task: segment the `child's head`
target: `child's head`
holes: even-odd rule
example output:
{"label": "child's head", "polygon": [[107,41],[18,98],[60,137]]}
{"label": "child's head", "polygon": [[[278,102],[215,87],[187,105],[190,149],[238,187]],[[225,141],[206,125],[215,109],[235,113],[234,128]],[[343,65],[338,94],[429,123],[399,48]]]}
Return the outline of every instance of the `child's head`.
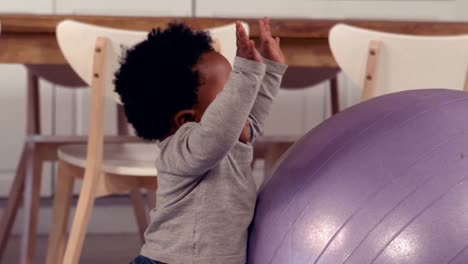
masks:
{"label": "child's head", "polygon": [[170,24],[166,30],[156,29],[150,32],[146,40],[127,50],[122,60],[120,69],[115,73],[115,90],[120,95],[128,120],[133,126],[140,137],[149,140],[161,140],[175,132],[178,128],[186,122],[193,121],[198,122],[208,106],[222,89],[229,76],[231,69],[229,62],[220,54],[215,51],[212,46],[212,40],[207,33],[193,31],[183,24]]}

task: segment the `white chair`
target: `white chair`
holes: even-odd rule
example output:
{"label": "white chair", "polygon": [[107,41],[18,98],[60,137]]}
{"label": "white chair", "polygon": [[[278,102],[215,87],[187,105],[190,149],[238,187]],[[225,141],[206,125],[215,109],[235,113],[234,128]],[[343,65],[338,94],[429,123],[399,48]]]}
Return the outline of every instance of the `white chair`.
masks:
{"label": "white chair", "polygon": [[368,99],[373,97],[404,90],[415,89],[443,88],[447,89],[468,90],[468,35],[448,36],[415,36],[387,33],[364,29],[342,24],[338,24],[331,29],[329,36],[329,42],[332,53],[339,66],[348,77],[358,86],[362,89],[362,99]]}
{"label": "white chair", "polygon": [[[147,188],[154,191],[157,187],[156,177],[157,173],[154,162],[158,154],[157,145],[145,143],[107,144],[103,143],[104,101],[104,96],[111,96],[118,101],[118,97],[113,93],[113,73],[119,68],[119,59],[122,52],[122,46],[129,47],[141,41],[147,36],[147,32],[137,31],[120,30],[102,27],[67,20],[58,24],[56,33],[59,45],[66,59],[79,76],[91,87],[90,123],[87,147],[83,145],[72,145],[61,147],[59,151],[59,164],[57,184],[57,193],[54,201],[52,230],[50,236],[47,257],[47,264],[57,263],[78,264],[89,219],[93,206],[95,198],[118,192],[125,192],[137,188]],[[229,25],[208,30],[215,41],[216,47],[232,64],[236,53],[235,24]],[[65,249],[65,238],[71,199],[73,180],[82,176],[83,182],[76,211],[68,241]]]}

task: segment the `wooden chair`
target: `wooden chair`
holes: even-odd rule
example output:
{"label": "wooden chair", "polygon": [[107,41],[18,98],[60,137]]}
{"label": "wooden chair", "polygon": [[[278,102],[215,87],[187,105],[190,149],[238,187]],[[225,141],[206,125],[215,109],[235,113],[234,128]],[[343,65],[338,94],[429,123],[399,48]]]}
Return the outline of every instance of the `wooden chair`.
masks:
{"label": "wooden chair", "polygon": [[[90,215],[96,198],[118,192],[123,192],[138,188],[147,188],[154,192],[157,187],[156,177],[157,173],[154,163],[158,153],[157,145],[145,143],[121,144],[108,144],[103,141],[103,109],[105,96],[110,96],[119,101],[113,90],[113,74],[119,67],[119,58],[122,53],[122,47],[129,47],[142,40],[147,36],[147,32],[112,29],[67,20],[60,23],[57,27],[57,37],[59,45],[67,61],[80,77],[91,86],[90,125],[87,145],[72,145],[60,147],[58,154],[59,158],[57,184],[57,194],[54,201],[52,230],[50,234],[47,257],[47,264],[57,263],[78,264]],[[220,52],[232,63],[236,52],[235,25],[231,24],[226,26],[215,28],[209,30]],[[80,177],[84,179],[68,241],[65,249],[65,237],[71,199],[71,193],[74,180]]]}
{"label": "wooden chair", "polygon": [[343,71],[356,85],[362,89],[362,99],[365,100],[373,97],[395,92],[412,89],[440,88],[462,90],[468,90],[468,35],[448,36],[415,36],[387,33],[364,29],[342,24],[338,24],[331,29],[329,36],[330,48],[335,59]]}
{"label": "wooden chair", "polygon": [[[68,65],[25,65],[27,72],[27,107],[26,140],[7,204],[3,214],[0,226],[0,257],[4,251],[19,207],[23,199],[24,219],[19,263],[33,263],[35,258],[37,222],[40,203],[40,194],[42,175],[42,166],[45,161],[57,161],[57,148],[63,144],[78,143],[86,143],[87,137],[83,136],[45,135],[41,134],[40,91],[39,80],[43,79],[61,87],[72,89],[82,88],[86,85],[73,71]],[[146,219],[146,213],[143,207],[143,200],[138,192],[134,191],[131,195],[137,219]],[[117,133],[124,135],[128,132],[122,128],[126,127],[125,117],[120,110],[117,119],[120,128]],[[144,230],[147,225],[147,221],[139,221],[139,229]],[[113,137],[108,140],[122,140],[125,138]]]}

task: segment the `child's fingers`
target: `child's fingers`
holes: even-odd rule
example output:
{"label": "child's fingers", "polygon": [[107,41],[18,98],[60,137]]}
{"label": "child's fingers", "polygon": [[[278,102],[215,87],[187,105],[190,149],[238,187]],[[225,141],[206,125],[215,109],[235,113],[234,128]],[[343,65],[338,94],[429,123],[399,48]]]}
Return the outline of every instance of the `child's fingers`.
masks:
{"label": "child's fingers", "polygon": [[280,46],[280,38],[279,37],[275,37],[275,40],[278,46]]}
{"label": "child's fingers", "polygon": [[240,22],[236,22],[236,34],[237,38],[238,38],[242,39],[243,37],[243,32],[245,32],[245,31],[241,23]]}
{"label": "child's fingers", "polygon": [[238,25],[238,29],[239,37],[243,39],[247,38],[246,37],[246,33],[244,28],[242,24],[239,21]]}
{"label": "child's fingers", "polygon": [[236,22],[236,40],[237,46],[240,46],[241,42],[240,44],[240,34],[239,30],[240,32],[239,22]]}
{"label": "child's fingers", "polygon": [[253,55],[254,50],[256,49],[255,46],[255,42],[253,40],[249,40],[248,43],[248,50],[251,55]]}
{"label": "child's fingers", "polygon": [[238,36],[236,39],[236,44],[238,48],[242,48],[244,46],[240,38]]}
{"label": "child's fingers", "polygon": [[248,40],[249,40],[246,32],[243,26],[240,23],[239,28],[239,37],[241,41],[245,44],[247,44]]}
{"label": "child's fingers", "polygon": [[260,41],[263,42],[267,39],[265,25],[263,20],[259,20],[258,23],[259,23],[259,27],[260,35],[259,33]]}
{"label": "child's fingers", "polygon": [[251,55],[253,59],[254,60],[258,62],[261,62],[261,56],[259,52],[258,51],[255,46],[255,42],[252,40],[250,40],[249,43]]}
{"label": "child's fingers", "polygon": [[246,47],[246,46],[248,43],[248,38],[247,38],[245,30],[240,22],[236,22],[236,42],[238,47]]}
{"label": "child's fingers", "polygon": [[268,17],[265,17],[264,19],[265,31],[268,36],[269,36],[273,35],[271,34],[270,21]]}

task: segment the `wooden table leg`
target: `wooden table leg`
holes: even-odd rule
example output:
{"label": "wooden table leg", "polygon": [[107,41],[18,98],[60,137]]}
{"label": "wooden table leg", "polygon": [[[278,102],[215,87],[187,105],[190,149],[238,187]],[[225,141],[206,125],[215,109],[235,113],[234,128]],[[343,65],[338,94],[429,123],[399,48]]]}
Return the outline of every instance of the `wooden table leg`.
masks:
{"label": "wooden table leg", "polygon": [[8,240],[10,236],[13,225],[15,219],[23,196],[25,176],[25,166],[26,160],[27,150],[25,145],[21,154],[19,163],[18,164],[15,177],[9,193],[8,200],[6,206],[3,211],[1,220],[0,225],[0,263],[7,244]]}
{"label": "wooden table leg", "polygon": [[339,101],[339,91],[338,80],[338,76],[334,76],[330,81],[330,89],[331,105],[331,109],[332,115],[333,115],[337,114],[340,110]]}
{"label": "wooden table leg", "polygon": [[32,143],[28,143],[28,149],[26,159],[25,187],[24,194],[24,201],[23,205],[24,215],[23,231],[22,235],[20,259],[19,264],[34,264],[36,244],[36,233],[40,203],[40,194],[42,170],[42,162],[40,159],[40,155],[37,144]]}
{"label": "wooden table leg", "polygon": [[156,190],[152,189],[147,189],[147,195],[148,205],[149,211],[150,211],[155,208],[156,208]]}

